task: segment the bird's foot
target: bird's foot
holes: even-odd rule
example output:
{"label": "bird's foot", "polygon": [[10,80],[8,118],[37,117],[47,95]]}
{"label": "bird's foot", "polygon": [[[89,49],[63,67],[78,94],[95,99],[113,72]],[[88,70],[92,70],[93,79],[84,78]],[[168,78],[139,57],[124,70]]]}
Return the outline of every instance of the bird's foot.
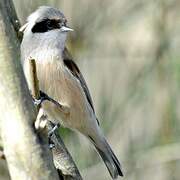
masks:
{"label": "bird's foot", "polygon": [[40,106],[42,103],[43,102],[46,100],[51,101],[53,100],[45,93],[41,91],[40,92],[40,98],[38,99],[33,98],[33,101],[36,106]]}
{"label": "bird's foot", "polygon": [[54,126],[48,133],[48,137],[50,138],[55,131],[60,127],[60,123],[58,123],[55,125]]}
{"label": "bird's foot", "polygon": [[58,123],[53,126],[53,127],[48,133],[49,147],[51,149],[53,149],[55,146],[52,135],[53,135],[56,130],[60,127],[60,123]]}

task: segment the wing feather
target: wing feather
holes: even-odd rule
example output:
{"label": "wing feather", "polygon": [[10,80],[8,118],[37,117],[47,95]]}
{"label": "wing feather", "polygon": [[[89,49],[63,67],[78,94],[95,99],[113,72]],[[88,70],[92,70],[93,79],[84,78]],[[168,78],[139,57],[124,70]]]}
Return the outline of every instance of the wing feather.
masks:
{"label": "wing feather", "polygon": [[91,107],[94,113],[95,113],[95,112],[91,96],[88,88],[85,81],[83,76],[80,71],[78,67],[73,60],[72,57],[68,51],[66,47],[63,52],[63,59],[64,63],[66,66],[70,71],[79,81],[83,89],[86,96],[87,100]]}

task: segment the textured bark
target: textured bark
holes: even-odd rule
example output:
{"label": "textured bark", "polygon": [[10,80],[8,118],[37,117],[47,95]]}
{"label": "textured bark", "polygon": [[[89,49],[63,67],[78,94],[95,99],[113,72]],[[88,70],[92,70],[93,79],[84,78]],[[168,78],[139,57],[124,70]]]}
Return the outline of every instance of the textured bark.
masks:
{"label": "textured bark", "polygon": [[[59,134],[57,128],[50,138],[50,143],[53,143],[54,145],[55,146],[51,149],[53,154],[53,159],[55,167],[59,170],[60,171],[58,171],[63,178],[63,180],[82,180],[81,174],[80,174],[78,169],[71,156],[64,144]],[[48,130],[51,131],[54,126],[50,121],[48,121],[47,126]]]}
{"label": "textured bark", "polygon": [[[48,148],[46,140],[41,136],[36,134],[33,123],[36,118],[37,113],[33,105],[31,96],[30,95],[20,63],[20,55],[19,42],[17,39],[16,28],[16,24],[13,24],[15,15],[14,9],[11,1],[1,0],[0,3],[0,72],[0,120],[1,136],[3,144],[4,151],[8,165],[9,171],[12,179],[19,180],[29,179],[38,180],[46,180],[52,179],[54,180],[59,179],[57,172],[54,167],[52,158]],[[9,15],[12,14],[13,18]]]}

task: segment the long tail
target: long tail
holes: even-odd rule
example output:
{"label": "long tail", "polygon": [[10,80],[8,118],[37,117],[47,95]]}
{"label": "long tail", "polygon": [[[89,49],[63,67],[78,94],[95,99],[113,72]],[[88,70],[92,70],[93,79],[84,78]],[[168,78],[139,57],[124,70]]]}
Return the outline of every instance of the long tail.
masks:
{"label": "long tail", "polygon": [[101,141],[97,142],[96,140],[91,137],[89,137],[93,143],[95,145],[96,149],[104,162],[112,178],[112,179],[116,179],[119,176],[123,176],[123,174],[121,169],[121,165],[119,161],[109,145],[105,139],[106,138],[101,139]]}

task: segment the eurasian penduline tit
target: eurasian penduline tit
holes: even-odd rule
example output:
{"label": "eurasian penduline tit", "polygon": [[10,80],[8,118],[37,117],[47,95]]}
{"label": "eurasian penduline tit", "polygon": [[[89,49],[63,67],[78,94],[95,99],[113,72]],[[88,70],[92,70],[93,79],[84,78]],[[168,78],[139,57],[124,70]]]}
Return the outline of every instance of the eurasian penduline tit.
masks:
{"label": "eurasian penduline tit", "polygon": [[112,178],[115,179],[119,176],[123,176],[120,163],[107,142],[100,128],[98,120],[96,116],[91,97],[85,81],[79,69],[73,60],[66,47],[65,48],[66,37],[68,32],[73,30],[66,25],[67,21],[64,15],[57,9],[51,7],[43,6],[40,7],[27,18],[27,23],[19,29],[24,33],[21,48],[21,56],[24,72],[30,89],[31,89],[29,69],[29,65],[28,60],[30,57],[36,59],[37,71],[37,77],[38,75],[40,89],[62,105],[62,109],[47,101],[42,104],[42,107],[44,111],[52,121],[58,122],[65,127],[78,131],[87,137],[94,145],[105,164]]}

